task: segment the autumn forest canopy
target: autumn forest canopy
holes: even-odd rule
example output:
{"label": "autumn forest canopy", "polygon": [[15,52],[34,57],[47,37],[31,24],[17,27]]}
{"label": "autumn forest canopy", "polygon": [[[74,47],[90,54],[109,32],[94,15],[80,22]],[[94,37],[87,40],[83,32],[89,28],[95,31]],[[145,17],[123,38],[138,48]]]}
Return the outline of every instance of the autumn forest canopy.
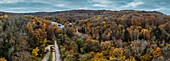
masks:
{"label": "autumn forest canopy", "polygon": [[[41,61],[45,55],[44,48],[49,45],[54,44],[54,37],[56,37],[60,52],[61,56],[60,58],[64,61],[149,61],[153,60],[164,61],[170,61],[170,16],[167,15],[160,12],[154,11],[148,11],[126,10],[116,11],[104,10],[69,10],[71,11],[48,12],[26,13],[18,13],[0,12],[0,60],[17,61]],[[60,27],[50,22],[56,22],[61,24],[65,27],[60,29]]]}

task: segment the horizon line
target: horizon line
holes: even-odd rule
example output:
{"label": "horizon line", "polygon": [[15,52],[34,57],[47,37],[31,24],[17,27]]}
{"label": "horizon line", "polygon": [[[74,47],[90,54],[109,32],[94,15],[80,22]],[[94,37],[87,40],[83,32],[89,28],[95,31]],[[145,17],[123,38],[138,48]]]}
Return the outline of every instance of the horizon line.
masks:
{"label": "horizon line", "polygon": [[21,12],[17,11],[19,12],[15,11],[1,11],[0,9],[0,12],[9,13],[23,14],[28,13],[46,13],[50,12],[48,13],[53,12],[58,12],[71,11],[78,10],[76,11],[81,10],[86,10],[99,11],[105,10],[108,11],[142,11],[151,12],[155,12],[153,11],[158,12],[166,15],[170,15],[170,14],[165,13],[160,11],[152,10],[142,10],[128,9],[123,9],[121,10],[122,9],[118,10],[105,9],[70,9],[66,10],[61,10],[47,11],[26,11],[28,12],[24,11],[23,12],[19,11]]}

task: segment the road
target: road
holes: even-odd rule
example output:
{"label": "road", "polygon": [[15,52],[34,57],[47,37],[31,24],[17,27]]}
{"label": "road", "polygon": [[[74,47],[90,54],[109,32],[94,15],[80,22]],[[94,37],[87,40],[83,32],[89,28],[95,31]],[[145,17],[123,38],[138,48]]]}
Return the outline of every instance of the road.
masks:
{"label": "road", "polygon": [[[50,60],[50,53],[52,53],[50,47],[54,46],[54,45],[49,45],[47,47],[45,47],[45,51],[44,52],[47,52],[43,59],[42,59],[42,61],[49,61]],[[56,55],[52,55],[51,61],[53,59],[53,61],[55,61],[54,59],[56,58],[54,56]],[[48,51],[48,52],[47,51]],[[53,57],[54,57],[54,58]]]}
{"label": "road", "polygon": [[59,48],[57,43],[56,38],[54,38],[54,42],[55,50],[56,61],[61,61],[60,56]]}
{"label": "road", "polygon": [[[57,61],[61,61],[60,56],[59,48],[55,37],[54,39],[54,45],[49,45],[46,47],[45,48],[45,53],[48,49],[48,51],[42,60],[43,61],[50,61],[48,60]],[[49,47],[51,47],[54,46],[55,52],[56,53],[52,52],[51,53],[51,48]],[[50,56],[51,56],[51,57],[50,58]]]}

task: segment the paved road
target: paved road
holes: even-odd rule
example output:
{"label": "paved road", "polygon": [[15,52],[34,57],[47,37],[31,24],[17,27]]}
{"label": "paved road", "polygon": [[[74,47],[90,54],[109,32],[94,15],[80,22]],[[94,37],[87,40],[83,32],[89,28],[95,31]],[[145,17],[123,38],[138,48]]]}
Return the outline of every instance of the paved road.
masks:
{"label": "paved road", "polygon": [[[47,52],[43,59],[42,59],[42,61],[48,61],[49,60],[50,54],[51,53],[51,49],[50,48],[51,46],[54,46],[54,45],[48,45],[47,47],[45,47],[45,51],[44,52]],[[48,51],[48,52],[47,51]]]}
{"label": "paved road", "polygon": [[55,37],[54,43],[55,49],[55,51],[56,61],[61,61],[60,56],[59,48]]}
{"label": "paved road", "polygon": [[[54,40],[54,45],[49,45],[46,47],[45,48],[45,52],[48,50],[47,54],[46,54],[42,60],[43,61],[47,61],[51,59],[53,61],[61,61],[60,56],[59,48],[55,37]],[[50,46],[51,47],[54,46],[55,52],[56,53],[52,52],[51,52]],[[52,53],[52,57],[50,59],[50,53]]]}

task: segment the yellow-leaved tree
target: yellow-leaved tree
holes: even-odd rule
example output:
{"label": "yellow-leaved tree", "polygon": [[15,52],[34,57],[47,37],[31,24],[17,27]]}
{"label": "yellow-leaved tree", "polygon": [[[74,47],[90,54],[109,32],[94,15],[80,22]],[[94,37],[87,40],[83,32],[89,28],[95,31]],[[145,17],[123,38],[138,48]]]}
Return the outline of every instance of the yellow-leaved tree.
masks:
{"label": "yellow-leaved tree", "polygon": [[39,48],[37,46],[36,48],[32,50],[32,54],[34,57],[38,56]]}
{"label": "yellow-leaved tree", "polygon": [[7,61],[3,56],[1,59],[0,57],[0,61]]}

